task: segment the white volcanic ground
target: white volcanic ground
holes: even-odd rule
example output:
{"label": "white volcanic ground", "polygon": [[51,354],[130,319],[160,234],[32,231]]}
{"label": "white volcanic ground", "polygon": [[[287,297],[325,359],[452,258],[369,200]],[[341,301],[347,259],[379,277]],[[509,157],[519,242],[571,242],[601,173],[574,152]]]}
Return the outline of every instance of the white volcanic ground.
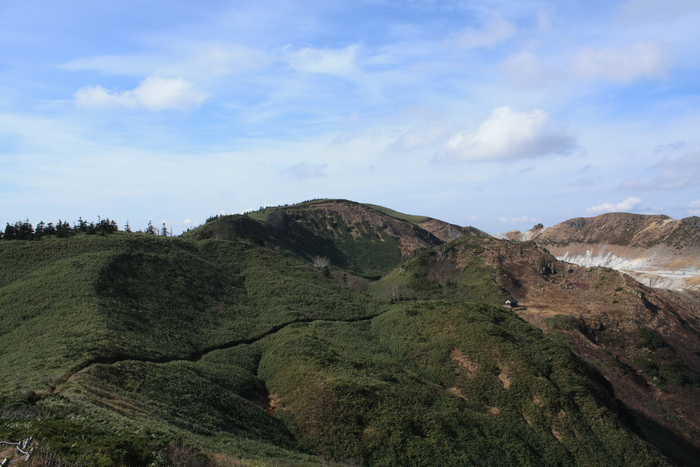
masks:
{"label": "white volcanic ground", "polygon": [[601,266],[611,268],[626,273],[645,285],[653,287],[678,290],[700,288],[700,264],[679,252],[669,248],[657,247],[646,250],[609,245],[589,245],[574,244],[564,247],[547,247],[557,259],[588,267]]}
{"label": "white volcanic ground", "polygon": [[[650,248],[628,247],[603,243],[571,243],[566,245],[557,246],[549,244],[544,246],[556,259],[587,267],[606,267],[624,272],[645,285],[652,287],[677,290],[700,289],[700,245],[678,249],[667,245],[656,245]],[[497,238],[520,241],[538,240],[548,228],[536,228],[525,232],[513,231],[493,236]]]}

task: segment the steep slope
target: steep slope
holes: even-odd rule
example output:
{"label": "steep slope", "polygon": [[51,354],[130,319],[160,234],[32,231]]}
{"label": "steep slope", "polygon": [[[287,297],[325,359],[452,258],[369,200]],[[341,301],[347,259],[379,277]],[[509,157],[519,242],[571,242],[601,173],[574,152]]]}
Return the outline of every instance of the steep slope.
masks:
{"label": "steep slope", "polygon": [[266,245],[281,247],[311,262],[316,257],[328,258],[332,266],[363,277],[377,278],[389,272],[414,250],[434,246],[450,240],[471,230],[423,217],[405,215],[382,207],[357,203],[345,200],[317,200],[296,205],[268,208],[246,215],[225,216],[214,219],[195,231],[185,234],[190,238],[247,239]]}
{"label": "steep slope", "polygon": [[369,204],[365,205],[395,218],[405,220],[415,224],[431,233],[444,242],[448,242],[456,239],[464,235],[473,235],[489,237],[490,235],[476,228],[470,226],[464,227],[449,223],[433,218],[422,216],[415,216],[403,214],[385,207]]}
{"label": "steep slope", "polygon": [[676,220],[666,216],[652,216],[622,213],[611,213],[591,218],[575,218],[545,229],[537,228],[523,233],[510,231],[504,237],[515,240],[532,240],[546,248],[559,259],[585,266],[605,266],[626,272],[646,285],[662,288],[679,289],[700,289],[700,223],[696,217]]}
{"label": "steep slope", "polygon": [[[564,336],[586,360],[592,363],[614,386],[616,396],[621,399],[643,435],[681,465],[697,465],[700,458],[700,346],[700,295],[648,288],[622,273],[606,268],[585,268],[560,261],[532,242],[516,242],[465,236],[456,241],[421,253],[415,260],[381,281],[384,293],[402,299],[419,298],[428,294],[446,298],[502,302],[509,297],[516,297],[523,306],[516,311],[524,319],[543,330]],[[471,275],[478,270],[492,272],[482,275],[491,279],[480,284]]]}

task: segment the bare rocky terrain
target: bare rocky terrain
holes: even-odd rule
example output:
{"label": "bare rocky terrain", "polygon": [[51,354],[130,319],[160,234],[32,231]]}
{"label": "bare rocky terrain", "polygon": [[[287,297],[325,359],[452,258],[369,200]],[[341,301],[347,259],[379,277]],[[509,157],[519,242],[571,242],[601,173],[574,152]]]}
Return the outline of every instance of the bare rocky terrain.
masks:
{"label": "bare rocky terrain", "polygon": [[557,259],[584,266],[603,266],[622,271],[630,275],[643,284],[653,287],[678,290],[700,289],[700,218],[694,217],[677,220],[661,215],[642,215],[622,213],[610,213],[591,218],[574,218],[548,228],[539,225],[525,232],[512,231],[498,236],[502,238],[519,241],[532,240],[552,253]]}

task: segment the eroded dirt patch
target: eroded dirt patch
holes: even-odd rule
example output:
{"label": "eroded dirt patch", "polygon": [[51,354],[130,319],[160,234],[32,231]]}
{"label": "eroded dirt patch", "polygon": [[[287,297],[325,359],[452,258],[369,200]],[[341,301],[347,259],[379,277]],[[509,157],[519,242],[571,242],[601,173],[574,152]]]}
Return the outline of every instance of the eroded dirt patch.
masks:
{"label": "eroded dirt patch", "polygon": [[451,351],[450,356],[469,377],[473,376],[479,368],[477,364],[473,362],[466,357],[461,350],[456,348]]}

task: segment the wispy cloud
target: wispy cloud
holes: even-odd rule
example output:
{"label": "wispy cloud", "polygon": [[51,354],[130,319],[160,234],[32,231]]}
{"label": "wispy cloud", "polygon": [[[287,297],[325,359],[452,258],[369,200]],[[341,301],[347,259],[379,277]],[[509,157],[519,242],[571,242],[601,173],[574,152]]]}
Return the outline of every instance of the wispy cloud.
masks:
{"label": "wispy cloud", "polygon": [[387,150],[390,152],[407,152],[431,146],[445,139],[448,135],[448,130],[443,123],[432,123],[417,125],[402,133]]}
{"label": "wispy cloud", "polygon": [[282,171],[283,175],[299,180],[314,178],[318,178],[326,176],[325,169],[327,168],[327,164],[309,164],[305,162],[290,167]]}
{"label": "wispy cloud", "polygon": [[541,222],[542,219],[537,218],[528,216],[523,216],[519,217],[514,217],[509,219],[505,217],[501,217],[499,220],[500,222],[505,224],[510,223],[510,224],[527,223],[536,223]]}
{"label": "wispy cloud", "polygon": [[552,82],[577,84],[583,82],[609,82],[621,85],[629,84],[640,79],[653,79],[665,77],[672,63],[670,49],[657,41],[646,41],[628,45],[601,47],[586,47],[569,50],[561,48],[549,55],[527,48],[512,54],[505,59],[501,65],[501,69],[513,84],[523,87],[540,87]]}
{"label": "wispy cloud", "polygon": [[505,41],[514,35],[516,31],[516,27],[511,23],[499,16],[489,19],[481,29],[467,28],[457,33],[452,35],[451,40],[456,47],[463,50],[493,47]]}
{"label": "wispy cloud", "polygon": [[654,148],[654,152],[658,154],[659,153],[670,151],[674,151],[686,148],[689,144],[685,141],[680,140],[676,141],[670,143],[659,145]]}
{"label": "wispy cloud", "polygon": [[507,57],[501,65],[501,69],[512,83],[518,87],[538,87],[552,80],[561,78],[562,72],[552,69],[544,64],[540,58],[533,51],[527,50],[523,50]]}
{"label": "wispy cloud", "polygon": [[629,0],[623,4],[622,8],[623,18],[628,21],[637,22],[645,22],[666,21],[671,20],[681,15],[700,9],[700,3],[695,0],[665,0],[661,2],[653,0]]}
{"label": "wispy cloud", "polygon": [[606,203],[599,205],[591,207],[586,208],[586,212],[590,214],[600,214],[610,212],[628,212],[634,209],[644,201],[642,199],[635,197],[630,197],[618,203]]}
{"label": "wispy cloud", "polygon": [[474,134],[456,133],[435,156],[435,160],[442,161],[514,160],[512,159],[531,158],[559,154],[569,154],[577,148],[576,136],[571,132],[550,122],[548,114],[542,110],[535,110],[531,112],[517,112],[508,107],[501,107],[494,110],[489,118],[482,123]]}
{"label": "wispy cloud", "polygon": [[625,48],[603,48],[599,49],[587,48],[582,49],[574,56],[572,66],[572,73],[575,78],[587,80],[607,80],[619,83],[628,83],[640,78],[662,77],[666,72],[670,61],[667,51],[658,43],[654,41],[648,41]]}
{"label": "wispy cloud", "polygon": [[177,110],[188,110],[199,106],[208,96],[203,92],[196,89],[193,84],[179,78],[170,78],[150,77],[143,80],[134,90],[120,91],[110,91],[99,85],[88,86],[77,91],[74,97],[77,105],[81,107],[106,108],[120,107],[129,108],[141,108],[152,111]]}
{"label": "wispy cloud", "polygon": [[327,74],[347,78],[355,77],[359,71],[355,62],[358,50],[358,46],[353,45],[340,49],[319,49],[307,47],[297,50],[293,50],[291,46],[287,46],[283,49],[287,60],[292,67],[302,72]]}
{"label": "wispy cloud", "polygon": [[187,78],[221,76],[253,70],[259,70],[274,63],[275,59],[271,53],[237,44],[214,42],[180,40],[162,48],[156,53],[150,52],[134,55],[102,55],[82,57],[59,65],[60,69],[72,71],[91,71],[114,76],[148,76],[157,73],[162,75],[179,76]]}
{"label": "wispy cloud", "polygon": [[673,190],[696,186],[700,185],[700,151],[690,152],[676,159],[665,157],[651,167],[657,175],[649,179],[632,179],[624,181],[620,186],[625,189],[656,190]]}
{"label": "wispy cloud", "polygon": [[689,203],[689,208],[688,213],[693,216],[700,216],[700,200],[698,200]]}

